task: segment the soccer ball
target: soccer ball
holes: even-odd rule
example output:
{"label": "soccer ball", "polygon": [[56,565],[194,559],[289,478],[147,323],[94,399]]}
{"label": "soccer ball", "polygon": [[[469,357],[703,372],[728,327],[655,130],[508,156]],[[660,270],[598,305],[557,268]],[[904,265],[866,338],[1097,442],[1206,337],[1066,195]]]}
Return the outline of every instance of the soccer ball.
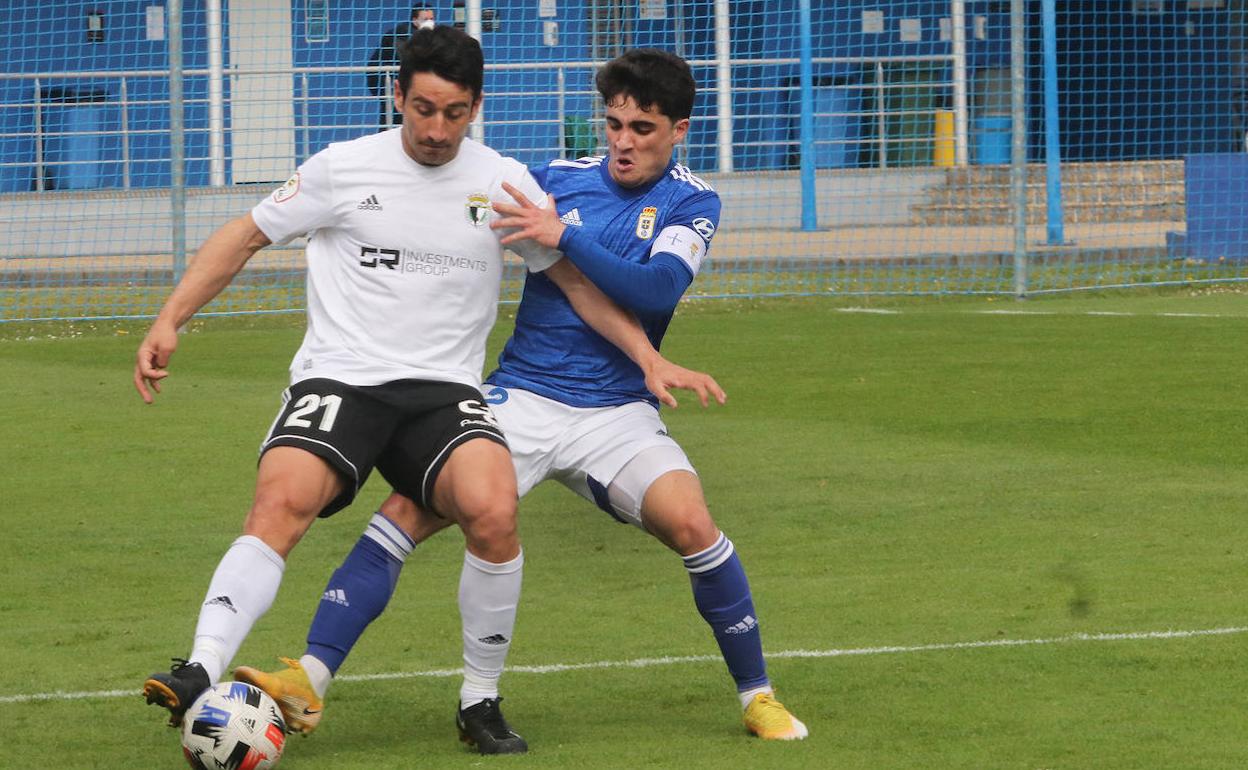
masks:
{"label": "soccer ball", "polygon": [[239,682],[222,682],[209,689],[196,699],[185,714],[182,727],[183,752],[190,766],[198,770],[264,770],[275,767],[282,753],[285,738],[286,726],[278,706],[272,698],[255,686]]}

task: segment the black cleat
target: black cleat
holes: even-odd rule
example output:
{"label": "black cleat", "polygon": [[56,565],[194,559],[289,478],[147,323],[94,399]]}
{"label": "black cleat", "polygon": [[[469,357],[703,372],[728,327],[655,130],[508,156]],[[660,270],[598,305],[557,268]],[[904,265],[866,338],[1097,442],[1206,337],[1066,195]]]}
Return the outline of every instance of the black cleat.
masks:
{"label": "black cleat", "polygon": [[144,682],[143,693],[148,704],[156,704],[169,710],[170,714],[169,726],[179,727],[187,710],[197,697],[211,686],[208,674],[199,663],[192,663],[180,658],[173,658],[174,664],[169,673],[159,672],[153,674]]}
{"label": "black cleat", "polygon": [[456,721],[461,741],[475,747],[480,754],[515,754],[527,752],[528,747],[526,741],[511,729],[502,714],[499,704],[503,698],[486,699],[466,709],[458,709]]}

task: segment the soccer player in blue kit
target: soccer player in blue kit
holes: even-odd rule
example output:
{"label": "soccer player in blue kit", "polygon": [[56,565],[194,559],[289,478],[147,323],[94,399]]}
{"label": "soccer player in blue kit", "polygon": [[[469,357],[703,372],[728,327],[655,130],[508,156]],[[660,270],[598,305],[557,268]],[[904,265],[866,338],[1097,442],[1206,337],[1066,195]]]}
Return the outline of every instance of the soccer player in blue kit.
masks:
{"label": "soccer player in blue kit", "polygon": [[[766,670],[757,618],[746,575],[730,539],[714,525],[692,464],[666,430],[637,365],[590,329],[574,312],[559,287],[540,274],[528,274],[516,319],[516,328],[482,390],[511,447],[520,496],[545,479],[555,479],[619,520],[640,527],[680,555],[691,580],[695,605],[713,633],[738,691],[746,729],[764,739],[802,739],[808,729],[775,698]],[[507,184],[515,204],[494,204],[501,216],[492,226],[511,230],[502,243],[527,240],[558,248],[611,299],[634,313],[657,350],[679,300],[698,271],[717,228],[721,204],[711,187],[673,159],[674,148],[686,136],[696,88],[689,66],[676,55],[653,49],[638,49],[616,58],[599,71],[596,84],[606,106],[607,156],[555,161],[531,171],[556,204],[540,207]],[[396,493],[385,501],[354,549],[331,578],[311,626],[306,654],[275,673],[240,666],[234,677],[258,685],[279,702],[293,731],[310,732],[318,724],[328,683],[366,626],[381,613],[393,592],[403,561],[415,544],[449,524]],[[498,684],[511,634],[478,638],[464,617],[465,675],[457,717],[461,738],[483,753],[519,753],[528,748],[498,712]],[[487,731],[466,732],[464,715],[478,708],[497,715]]]}

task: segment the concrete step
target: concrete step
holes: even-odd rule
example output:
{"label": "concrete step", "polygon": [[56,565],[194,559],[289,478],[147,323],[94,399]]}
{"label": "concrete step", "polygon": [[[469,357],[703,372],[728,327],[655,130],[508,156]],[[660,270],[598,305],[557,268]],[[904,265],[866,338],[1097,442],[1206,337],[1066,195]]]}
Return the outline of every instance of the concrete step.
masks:
{"label": "concrete step", "polygon": [[[1137,184],[1172,183],[1182,184],[1184,176],[1183,160],[1163,160],[1156,161],[1077,162],[1061,164],[1063,182],[1070,184],[1112,182],[1131,182]],[[958,187],[962,186],[1009,185],[1011,168],[1007,165],[969,166],[949,169],[945,172],[948,185]],[[1044,184],[1047,171],[1046,165],[1042,163],[1032,163],[1027,166],[1028,184]]]}
{"label": "concrete step", "polygon": [[[1064,219],[1068,223],[1162,221],[1182,221],[1186,215],[1183,160],[1149,161],[1062,164],[1062,194]],[[912,222],[928,225],[963,225],[1006,224],[1010,223],[1012,190],[1011,169],[1007,166],[970,166],[945,170],[944,183],[928,187],[924,200],[911,206]],[[1047,215],[1046,168],[1044,164],[1029,164],[1026,171],[1027,218],[1029,222],[1044,222]]]}
{"label": "concrete step", "polygon": [[[1108,205],[1118,205],[1142,199],[1155,202],[1184,203],[1185,191],[1182,183],[1141,184],[1133,182],[1115,182],[1099,184],[1062,184],[1062,200],[1068,204],[1093,203]],[[1013,194],[1011,187],[999,185],[969,187],[938,187],[930,190],[927,203],[938,205],[965,205],[1008,204]],[[1025,189],[1027,201],[1033,204],[1044,204],[1049,194],[1045,185],[1027,185]]]}
{"label": "concrete step", "polygon": [[[1182,221],[1185,216],[1185,206],[1180,202],[1161,202],[1140,199],[1132,201],[1119,201],[1111,205],[1100,203],[1067,204],[1063,206],[1064,222],[1069,223],[1165,221]],[[1011,220],[1011,207],[1007,204],[980,204],[976,205],[930,205],[916,206],[913,210],[915,223],[927,225],[968,225],[1009,224]],[[1044,205],[1028,205],[1027,210],[1027,222],[1032,223],[1046,222],[1047,210]]]}

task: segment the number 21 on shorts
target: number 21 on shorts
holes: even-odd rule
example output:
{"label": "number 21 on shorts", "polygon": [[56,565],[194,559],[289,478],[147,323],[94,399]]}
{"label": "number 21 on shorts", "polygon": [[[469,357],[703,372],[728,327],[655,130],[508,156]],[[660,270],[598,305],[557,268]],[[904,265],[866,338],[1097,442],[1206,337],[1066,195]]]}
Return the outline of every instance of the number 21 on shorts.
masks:
{"label": "number 21 on shorts", "polygon": [[318,410],[322,410],[319,422],[316,426],[320,431],[331,432],[342,401],[340,396],[332,394],[323,396],[315,394],[306,394],[297,400],[292,411],[283,424],[284,427],[310,428],[313,424],[312,417]]}

